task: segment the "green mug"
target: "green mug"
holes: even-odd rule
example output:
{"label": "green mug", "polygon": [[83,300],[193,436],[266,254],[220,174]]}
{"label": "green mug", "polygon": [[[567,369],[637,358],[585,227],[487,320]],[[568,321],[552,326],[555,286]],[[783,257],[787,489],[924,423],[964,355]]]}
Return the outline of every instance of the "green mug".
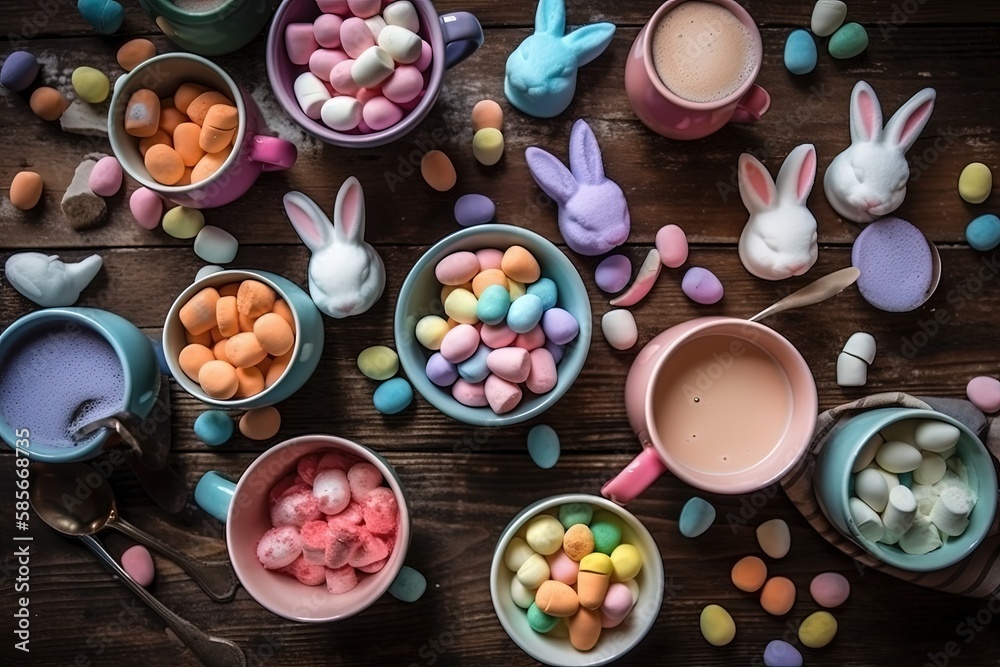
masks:
{"label": "green mug", "polygon": [[203,56],[213,56],[231,53],[245,46],[259,34],[270,19],[277,4],[276,0],[139,0],[141,7],[165,35],[184,49]]}

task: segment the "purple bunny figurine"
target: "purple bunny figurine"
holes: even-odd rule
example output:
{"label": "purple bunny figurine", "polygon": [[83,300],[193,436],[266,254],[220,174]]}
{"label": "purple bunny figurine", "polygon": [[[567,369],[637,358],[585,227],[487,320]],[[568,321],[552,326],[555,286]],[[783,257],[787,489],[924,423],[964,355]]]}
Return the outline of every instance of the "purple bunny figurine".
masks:
{"label": "purple bunny figurine", "polygon": [[630,232],[630,217],[626,200],[622,189],[605,175],[601,152],[594,134],[586,122],[581,119],[575,122],[570,137],[570,169],[566,168],[561,161],[548,152],[536,147],[527,147],[525,155],[530,172],[537,183],[558,205],[558,223],[560,232],[569,247],[577,253],[588,256],[600,255],[624,243]]}

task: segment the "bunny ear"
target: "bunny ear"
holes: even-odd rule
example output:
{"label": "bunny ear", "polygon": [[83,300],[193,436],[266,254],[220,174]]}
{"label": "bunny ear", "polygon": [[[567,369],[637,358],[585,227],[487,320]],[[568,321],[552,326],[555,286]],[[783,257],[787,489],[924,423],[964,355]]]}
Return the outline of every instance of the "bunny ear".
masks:
{"label": "bunny ear", "polygon": [[563,36],[565,29],[565,20],[566,20],[564,0],[540,0],[536,10],[535,25],[535,32],[552,35],[558,37]]}
{"label": "bunny ear", "polygon": [[575,55],[578,66],[586,65],[597,57],[607,48],[615,32],[615,25],[610,23],[598,23],[579,28],[564,36],[561,41]]}
{"label": "bunny ear", "polygon": [[881,134],[882,128],[882,114],[878,99],[870,85],[863,81],[859,81],[855,86],[852,93],[850,108],[850,124],[852,143],[858,143],[869,142],[877,140]]}
{"label": "bunny ear", "polygon": [[779,171],[776,181],[779,201],[783,203],[792,203],[804,205],[812,189],[815,180],[817,161],[815,147],[811,144],[804,144],[797,147],[790,152]]}
{"label": "bunny ear", "polygon": [[293,227],[302,241],[312,252],[316,252],[324,248],[334,244],[334,229],[327,216],[313,200],[300,192],[293,191],[286,194],[283,199],[285,211]]}
{"label": "bunny ear", "polygon": [[738,170],[738,181],[740,193],[745,206],[751,214],[761,213],[775,207],[777,203],[777,196],[774,183],[770,175],[759,161],[749,153],[742,153],[739,159]]}
{"label": "bunny ear", "polygon": [[365,231],[365,203],[363,189],[357,178],[352,176],[347,179],[339,190],[334,209],[334,235],[338,240],[347,242],[358,243],[364,241]]}
{"label": "bunny ear", "polygon": [[549,153],[536,147],[528,147],[525,152],[525,157],[530,171],[535,181],[543,191],[560,205],[565,204],[575,193],[579,186],[572,173],[555,157]]}
{"label": "bunny ear", "polygon": [[925,88],[917,93],[901,107],[890,119],[886,126],[884,136],[885,141],[900,148],[904,152],[909,149],[919,136],[929,120],[933,110],[937,92],[931,88]]}
{"label": "bunny ear", "polygon": [[600,147],[591,128],[583,119],[578,119],[574,124],[571,132],[569,157],[570,169],[575,180],[579,183],[598,184],[606,179]]}

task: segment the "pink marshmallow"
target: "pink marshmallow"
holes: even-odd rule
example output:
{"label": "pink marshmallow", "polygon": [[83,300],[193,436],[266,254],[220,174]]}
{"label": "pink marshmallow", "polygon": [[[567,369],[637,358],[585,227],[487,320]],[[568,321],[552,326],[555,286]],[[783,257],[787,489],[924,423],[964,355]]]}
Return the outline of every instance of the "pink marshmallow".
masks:
{"label": "pink marshmallow", "polygon": [[481,272],[491,269],[501,269],[502,260],[504,253],[498,249],[492,248],[485,248],[475,252],[476,257],[479,259]]}
{"label": "pink marshmallow", "polygon": [[522,398],[522,392],[519,386],[501,378],[495,374],[491,374],[486,379],[484,388],[487,401],[493,411],[499,415],[506,414],[515,408]]}
{"label": "pink marshmallow", "polygon": [[362,18],[352,17],[345,19],[342,25],[340,34],[341,46],[351,59],[356,59],[367,49],[375,45],[375,41],[370,29]]}
{"label": "pink marshmallow", "polygon": [[455,364],[461,363],[471,357],[479,347],[480,335],[474,326],[469,324],[459,324],[447,332],[441,341],[440,353],[449,362]]}
{"label": "pink marshmallow", "polygon": [[307,522],[320,518],[321,514],[317,501],[308,487],[303,487],[293,492],[286,492],[272,507],[270,513],[272,526],[278,527],[289,526],[301,527]]}
{"label": "pink marshmallow", "polygon": [[384,96],[379,96],[365,102],[362,110],[363,118],[369,127],[376,131],[387,129],[397,123],[402,119],[404,114],[402,109]]}
{"label": "pink marshmallow", "polygon": [[609,586],[600,609],[601,623],[602,628],[615,628],[627,617],[633,606],[632,593],[626,584],[616,582]]}
{"label": "pink marshmallow", "polygon": [[256,550],[258,559],[266,569],[277,570],[289,565],[299,557],[302,552],[299,532],[296,527],[286,525],[269,529],[257,544]]}
{"label": "pink marshmallow", "polygon": [[309,62],[309,69],[316,77],[325,82],[329,82],[332,69],[335,65],[348,59],[346,53],[338,49],[319,49],[311,54]]}
{"label": "pink marshmallow", "polygon": [[354,15],[363,19],[372,17],[379,13],[381,9],[381,0],[347,0],[348,7]]}
{"label": "pink marshmallow", "polygon": [[536,394],[545,394],[554,388],[558,380],[558,373],[556,363],[552,355],[545,347],[530,351],[530,370],[526,382],[527,389]]}
{"label": "pink marshmallow", "polygon": [[138,583],[143,587],[147,587],[152,583],[155,573],[155,566],[150,553],[146,547],[137,544],[132,546],[122,553],[121,558],[121,564],[123,569]]}
{"label": "pink marshmallow", "polygon": [[[489,353],[486,360],[488,368],[497,376],[511,383],[517,384],[526,380],[530,371],[530,358],[527,350],[517,347],[506,347],[504,348],[496,349]],[[489,390],[487,386],[487,395],[489,398]]]}
{"label": "pink marshmallow", "polygon": [[359,571],[364,573],[371,574],[378,572],[384,567],[388,560],[388,556],[386,558],[364,566],[360,566],[356,568]]}
{"label": "pink marshmallow", "polygon": [[351,500],[351,490],[345,471],[338,469],[328,469],[317,473],[313,485],[313,494],[317,500],[320,511],[328,515],[335,515],[346,509]]}
{"label": "pink marshmallow", "polygon": [[302,479],[295,473],[291,473],[285,476],[274,485],[269,493],[269,501],[272,505],[289,489],[296,484],[298,479]]}
{"label": "pink marshmallow", "polygon": [[310,486],[313,484],[317,469],[318,464],[322,457],[320,453],[313,453],[300,458],[296,467],[298,474],[306,484]]}
{"label": "pink marshmallow", "polygon": [[555,580],[571,586],[575,585],[577,581],[579,569],[579,562],[573,560],[567,555],[563,549],[558,549],[555,553],[545,557],[548,563],[550,571],[550,577]]}
{"label": "pink marshmallow", "polygon": [[362,118],[357,127],[357,131],[362,134],[370,134],[373,130],[367,124]]}
{"label": "pink marshmallow", "polygon": [[288,56],[292,63],[298,65],[308,65],[310,55],[319,48],[313,32],[313,25],[309,23],[291,23],[286,26],[285,35],[285,43]]}
{"label": "pink marshmallow", "polygon": [[383,95],[393,103],[401,104],[411,101],[423,90],[423,76],[413,65],[399,65],[383,84],[382,89]]}
{"label": "pink marshmallow", "polygon": [[303,557],[310,563],[318,565],[324,565],[326,551],[332,539],[332,534],[329,526],[324,519],[306,522],[300,530],[300,537]]}
{"label": "pink marshmallow", "polygon": [[482,342],[492,349],[497,349],[509,346],[513,344],[518,335],[503,323],[495,325],[483,325],[480,331]]}
{"label": "pink marshmallow", "polygon": [[482,382],[473,384],[460,377],[452,386],[452,396],[460,403],[469,407],[485,407],[488,403],[485,392],[485,384]]}
{"label": "pink marshmallow", "polygon": [[419,71],[423,72],[427,70],[431,63],[433,54],[432,49],[428,42],[422,39],[421,53],[417,60],[413,64]]}
{"label": "pink marshmallow", "polygon": [[328,591],[332,594],[342,594],[348,592],[356,587],[358,583],[358,579],[355,569],[347,564],[339,568],[328,568],[326,571],[326,583]]}
{"label": "pink marshmallow", "polygon": [[349,558],[348,564],[354,567],[361,567],[366,566],[387,558],[389,554],[389,545],[383,538],[364,532],[361,542],[353,552]]}
{"label": "pink marshmallow", "polygon": [[363,506],[364,500],[368,493],[382,484],[383,480],[381,473],[373,464],[366,462],[360,462],[351,467],[348,473],[348,477],[352,499]]}
{"label": "pink marshmallow", "polygon": [[359,88],[355,95],[356,99],[364,105],[370,101],[381,96],[381,87],[375,87],[371,88]]}
{"label": "pink marshmallow", "polygon": [[359,526],[364,520],[362,507],[360,503],[351,500],[346,509],[335,515],[328,517],[328,521],[332,524],[336,521],[345,521]]}
{"label": "pink marshmallow", "polygon": [[341,15],[343,16],[351,13],[347,0],[317,0],[317,4],[320,10],[325,13],[331,13]]}
{"label": "pink marshmallow", "polygon": [[334,65],[329,73],[329,81],[336,91],[345,95],[356,95],[360,88],[355,82],[351,74],[351,68],[354,62],[352,59],[347,59]]}
{"label": "pink marshmallow", "polygon": [[546,340],[543,328],[539,324],[526,333],[517,335],[513,343],[514,346],[530,352],[541,347],[545,344]]}
{"label": "pink marshmallow", "polygon": [[405,112],[409,112],[416,108],[420,103],[423,99],[426,91],[422,90],[415,98],[408,102],[400,104],[400,106]]}
{"label": "pink marshmallow", "polygon": [[281,569],[281,571],[292,575],[301,583],[308,586],[318,586],[326,583],[326,568],[321,564],[310,563],[302,555],[289,565]]}
{"label": "pink marshmallow", "polygon": [[386,487],[379,487],[369,491],[361,505],[366,529],[371,533],[379,535],[386,535],[394,533],[397,529],[399,518],[399,510],[396,498],[392,490]]}
{"label": "pink marshmallow", "polygon": [[329,451],[323,454],[317,466],[317,471],[335,468],[346,471],[358,461],[357,457],[340,451]]}
{"label": "pink marshmallow", "polygon": [[363,536],[368,533],[362,527],[345,522],[341,522],[335,526],[330,526],[331,539],[325,554],[324,562],[327,567],[335,569],[342,567],[347,564],[349,559],[361,543]]}
{"label": "pink marshmallow", "polygon": [[343,18],[335,14],[323,13],[313,23],[314,36],[319,46],[329,49],[335,49],[339,47],[341,43],[341,27],[344,21]]}

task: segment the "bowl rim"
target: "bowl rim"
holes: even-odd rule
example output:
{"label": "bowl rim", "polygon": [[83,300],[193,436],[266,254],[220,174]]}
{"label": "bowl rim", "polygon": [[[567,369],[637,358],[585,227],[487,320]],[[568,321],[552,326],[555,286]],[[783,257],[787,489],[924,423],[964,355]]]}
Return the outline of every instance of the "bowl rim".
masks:
{"label": "bowl rim", "polygon": [[[393,314],[393,336],[400,363],[408,379],[421,396],[441,413],[457,421],[474,426],[502,427],[521,423],[542,414],[563,397],[577,379],[588,357],[592,336],[592,315],[589,292],[578,271],[566,255],[558,246],[536,232],[518,226],[500,223],[491,223],[462,229],[445,236],[422,254],[411,268],[399,290]],[[406,325],[408,301],[411,293],[430,267],[433,259],[454,245],[478,236],[488,234],[499,234],[513,236],[511,244],[522,242],[526,239],[549,250],[562,271],[583,297],[582,302],[586,310],[577,320],[580,326],[578,337],[571,342],[573,356],[569,350],[559,364],[560,370],[557,386],[539,399],[533,407],[521,410],[517,408],[503,415],[497,415],[488,407],[471,407],[463,405],[450,396],[446,396],[423,375],[423,364],[415,365],[411,352],[413,345],[419,345]],[[563,365],[572,355],[575,361],[563,371]]]}
{"label": "bowl rim", "polygon": [[[563,493],[543,498],[528,505],[519,511],[502,531],[495,547],[490,569],[490,596],[494,612],[508,637],[529,656],[543,663],[555,667],[595,667],[616,661],[634,648],[644,639],[658,619],[663,600],[665,574],[658,544],[646,526],[626,508],[600,496],[583,493]],[[553,662],[549,656],[538,655],[520,639],[520,635],[508,623],[498,601],[499,596],[509,593],[499,590],[499,577],[502,570],[507,568],[502,559],[507,546],[517,532],[529,519],[557,506],[575,502],[591,504],[616,514],[629,524],[630,528],[644,540],[648,540],[658,557],[651,563],[643,562],[642,571],[652,578],[646,586],[654,597],[655,614],[651,614],[635,631],[635,635],[627,642],[627,646],[607,656],[588,661],[589,652],[578,652],[580,659],[572,662]]]}

